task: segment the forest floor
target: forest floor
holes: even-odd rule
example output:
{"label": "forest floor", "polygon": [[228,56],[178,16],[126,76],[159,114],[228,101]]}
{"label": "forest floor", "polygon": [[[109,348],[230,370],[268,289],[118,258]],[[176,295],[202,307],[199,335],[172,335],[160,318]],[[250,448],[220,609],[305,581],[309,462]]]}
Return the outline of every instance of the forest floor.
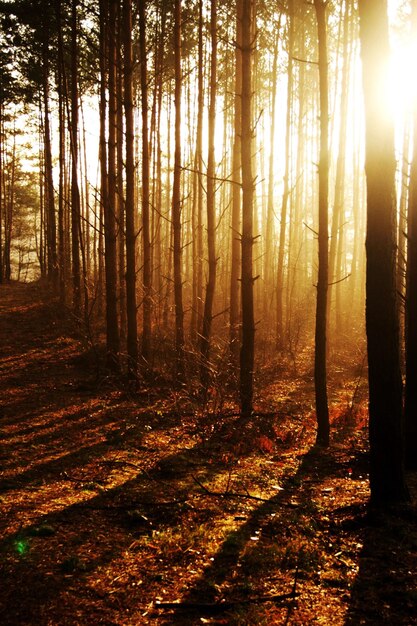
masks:
{"label": "forest floor", "polygon": [[312,375],[280,375],[280,379],[263,388],[258,420],[268,428],[254,428],[239,439],[235,433],[236,416],[220,416],[215,420],[199,414],[186,391],[176,394],[157,382],[136,392],[127,392],[117,380],[97,376],[85,346],[72,321],[38,284],[0,285],[0,624],[4,625],[119,625],[162,624],[299,625],[319,624],[355,626],[365,624],[400,626],[417,624],[417,486],[415,476],[408,476],[414,504],[383,513],[368,513],[366,405],[359,377],[344,380],[339,401],[332,405],[332,444],[327,451],[315,450]]}

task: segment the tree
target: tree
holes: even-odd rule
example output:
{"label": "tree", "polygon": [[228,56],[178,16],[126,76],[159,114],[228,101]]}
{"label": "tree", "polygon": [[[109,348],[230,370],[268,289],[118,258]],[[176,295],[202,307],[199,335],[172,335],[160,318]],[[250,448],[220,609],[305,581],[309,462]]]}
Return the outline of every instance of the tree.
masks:
{"label": "tree", "polygon": [[136,381],[138,356],[137,335],[136,276],[136,239],[134,209],[134,117],[132,83],[133,66],[132,47],[132,11],[131,0],[124,0],[123,4],[124,30],[124,101],[126,128],[126,189],[125,208],[126,230],[126,285],[127,329],[128,375]]}
{"label": "tree", "polygon": [[71,9],[71,112],[70,133],[71,155],[71,245],[72,271],[73,301],[73,308],[76,315],[80,315],[81,311],[81,280],[80,257],[80,196],[78,180],[78,112],[79,107],[78,90],[78,56],[77,33],[77,0],[72,0]]}
{"label": "tree", "polygon": [[408,500],[403,465],[402,390],[399,351],[399,329],[396,296],[395,178],[394,132],[392,117],[385,103],[387,62],[389,57],[389,38],[386,0],[359,0],[361,48],[366,131],[367,232],[366,237],[366,328],[368,352],[370,471],[371,503],[378,505]]}
{"label": "tree", "polygon": [[47,240],[47,247],[48,277],[55,289],[58,285],[58,267],[57,248],[55,200],[53,174],[50,122],[49,99],[49,53],[49,25],[46,23],[42,48],[43,72],[42,80],[43,84],[43,96],[44,128],[45,191],[47,226],[46,230]]}
{"label": "tree", "polygon": [[[417,102],[414,102],[413,129],[413,152],[410,176],[407,228],[407,246],[405,320],[406,328],[405,401],[404,405],[405,421],[405,458],[406,466],[411,469],[417,469],[417,387],[416,383],[417,377],[417,320],[416,316],[417,308]],[[417,30],[417,1],[413,0],[412,7],[412,28],[415,37]]]}
{"label": "tree", "polygon": [[239,284],[238,279],[241,266],[241,253],[238,235],[240,231],[242,194],[241,185],[241,127],[242,65],[242,0],[236,0],[236,33],[235,56],[235,84],[234,107],[234,127],[232,169],[233,188],[232,193],[232,210],[231,221],[232,239],[230,285],[230,352],[233,363],[238,363],[239,332]]}
{"label": "tree", "polygon": [[287,221],[288,204],[290,189],[290,154],[291,126],[293,87],[293,58],[294,36],[294,5],[293,0],[288,0],[288,41],[287,90],[286,117],[285,154],[285,166],[283,192],[282,196],[279,241],[277,271],[277,346],[280,351],[284,346],[283,313],[283,297],[285,248],[286,244],[285,237]]}
{"label": "tree", "polygon": [[201,367],[201,383],[204,393],[209,385],[209,361],[210,339],[212,320],[212,312],[216,278],[216,264],[217,266],[215,239],[216,224],[215,199],[215,128],[216,106],[217,76],[217,0],[211,0],[211,20],[210,24],[211,40],[210,90],[210,99],[208,117],[209,128],[208,133],[207,185],[207,228],[208,250],[208,278],[206,290],[202,326],[200,347],[202,360]]}
{"label": "tree", "polygon": [[109,369],[117,371],[119,367],[120,340],[117,307],[117,243],[116,220],[116,142],[117,120],[117,109],[120,105],[117,101],[117,90],[116,38],[117,18],[117,0],[108,0],[108,14],[101,15],[103,20],[108,20],[105,31],[108,37],[108,90],[109,94],[108,117],[107,184],[104,199],[105,258],[106,292],[106,324],[107,364]]}
{"label": "tree", "polygon": [[328,67],[327,48],[326,3],[321,0],[314,0],[318,30],[319,65],[320,103],[320,146],[319,169],[319,219],[318,242],[318,271],[315,338],[315,365],[314,370],[317,426],[317,444],[324,446],[329,446],[329,418],[327,392],[326,344],[327,336],[327,314],[328,268],[328,180],[329,160],[328,137]]}
{"label": "tree", "polygon": [[143,321],[142,344],[142,358],[148,366],[151,355],[151,331],[152,297],[151,291],[152,285],[151,250],[150,227],[149,168],[148,103],[148,87],[146,51],[146,16],[145,9],[146,2],[144,1],[139,3],[140,49],[141,96],[142,126],[142,225],[143,247]]}
{"label": "tree", "polygon": [[181,0],[175,0],[174,13],[174,53],[175,75],[175,137],[174,160],[174,175],[172,195],[172,216],[173,238],[174,284],[175,316],[175,337],[176,359],[176,378],[178,382],[183,382],[185,374],[184,367],[184,316],[183,305],[181,260],[182,256],[181,233],[181,190],[180,186],[181,178],[181,93],[182,81],[181,58]]}
{"label": "tree", "polygon": [[252,413],[253,393],[253,380],[255,337],[254,303],[253,250],[253,231],[254,179],[252,169],[252,154],[253,132],[252,107],[253,94],[252,89],[253,30],[253,0],[242,0],[242,85],[241,108],[241,155],[242,177],[242,223],[241,246],[241,295],[242,317],[242,339],[240,355],[240,386],[241,416],[244,421],[248,421]]}

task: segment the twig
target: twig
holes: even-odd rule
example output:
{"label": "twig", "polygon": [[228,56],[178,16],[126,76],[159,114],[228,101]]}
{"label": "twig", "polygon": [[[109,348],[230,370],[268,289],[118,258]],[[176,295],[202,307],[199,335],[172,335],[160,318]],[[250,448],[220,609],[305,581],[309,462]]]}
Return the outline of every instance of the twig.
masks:
{"label": "twig", "polygon": [[299,594],[293,591],[289,593],[257,597],[233,601],[212,603],[186,602],[155,602],[155,608],[166,609],[179,609],[189,611],[196,610],[210,614],[218,614],[232,609],[238,606],[246,605],[269,602],[277,603],[295,599]]}
{"label": "twig", "polygon": [[348,279],[351,275],[351,273],[350,273],[339,279],[328,284],[328,286],[332,286],[342,282]]}
{"label": "twig", "polygon": [[250,499],[263,502],[269,502],[269,500],[261,497],[252,495],[248,493],[224,492],[212,491],[208,489],[193,475],[191,475],[192,479],[201,487],[206,494],[211,496],[225,498],[225,497],[230,498],[243,498]]}

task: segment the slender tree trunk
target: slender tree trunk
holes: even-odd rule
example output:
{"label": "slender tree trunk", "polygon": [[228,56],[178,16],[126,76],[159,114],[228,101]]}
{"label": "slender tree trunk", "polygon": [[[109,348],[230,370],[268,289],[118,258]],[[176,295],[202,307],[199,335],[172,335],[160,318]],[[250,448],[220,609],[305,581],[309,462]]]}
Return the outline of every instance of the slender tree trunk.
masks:
{"label": "slender tree trunk", "polygon": [[161,6],[160,23],[160,34],[156,41],[155,60],[155,73],[156,77],[155,90],[156,110],[154,151],[156,178],[154,182],[155,189],[153,198],[154,216],[155,214],[153,240],[154,264],[153,262],[154,276],[153,282],[154,286],[154,292],[158,296],[157,305],[157,313],[156,318],[158,326],[161,324],[162,296],[163,287],[162,276],[163,265],[162,250],[162,217],[163,213],[162,198],[162,152],[160,127],[161,123],[162,109],[163,83],[163,61],[166,20],[166,9]]}
{"label": "slender tree trunk", "polygon": [[65,108],[64,103],[67,99],[67,92],[62,33],[62,13],[61,0],[58,0],[56,9],[57,13],[58,37],[58,96],[59,118],[59,172],[58,195],[58,256],[59,278],[59,285],[60,303],[66,304],[66,279],[67,263],[65,246],[64,225],[64,195],[65,191],[64,184],[65,156]]}
{"label": "slender tree trunk", "polygon": [[[16,139],[17,135],[16,124],[16,116],[14,113],[13,118],[12,142],[10,154],[8,159],[7,174],[7,178],[3,178],[4,186],[3,192],[4,196],[4,254],[3,258],[4,268],[4,278],[8,283],[11,279],[11,253],[13,226],[14,216],[15,210],[14,210],[16,191]],[[44,180],[41,180],[40,188],[42,193],[44,189]],[[43,263],[45,258],[43,255]],[[41,254],[43,253],[41,247]],[[42,226],[41,231],[42,234]]]}
{"label": "slender tree trunk", "polygon": [[50,122],[49,99],[49,36],[46,32],[43,47],[43,93],[44,115],[44,140],[45,162],[45,198],[47,222],[47,252],[48,278],[55,290],[58,286],[58,266],[57,251],[56,228],[56,221],[53,176],[51,139]]}
{"label": "slender tree trunk", "polygon": [[216,269],[217,263],[215,241],[216,223],[215,200],[215,126],[217,79],[217,0],[211,0],[211,20],[210,24],[211,40],[210,94],[208,117],[208,149],[207,172],[207,230],[208,252],[208,280],[206,288],[200,348],[202,360],[201,367],[201,383],[204,393],[209,385],[209,373],[210,369],[209,360],[211,326],[212,322],[212,312],[216,278]]}
{"label": "slender tree trunk", "polygon": [[288,203],[290,188],[290,161],[291,157],[290,152],[291,125],[293,79],[293,58],[294,28],[293,24],[294,16],[294,11],[293,0],[289,0],[288,5],[288,62],[287,73],[288,77],[287,84],[286,134],[285,141],[285,161],[284,184],[281,209],[281,214],[279,240],[277,272],[277,346],[280,351],[284,348],[283,298],[284,276],[285,239],[288,207]]}
{"label": "slender tree trunk", "polygon": [[117,73],[117,84],[116,88],[117,96],[117,121],[116,140],[117,164],[116,187],[116,205],[117,227],[118,285],[118,304],[120,324],[120,346],[126,345],[127,329],[126,294],[126,284],[125,277],[126,273],[125,250],[125,213],[124,180],[123,172],[124,168],[124,140],[125,136],[123,102],[123,92],[124,76],[122,55],[123,37],[123,27],[122,8],[121,3],[118,3],[117,10],[118,15],[117,19],[119,26],[117,30],[117,49],[116,53]]}
{"label": "slender tree trunk", "polygon": [[0,100],[0,283],[1,285],[4,281],[3,252],[4,252],[4,241],[3,232],[4,218],[5,200],[3,191],[4,187],[4,117],[3,110],[4,106],[2,100]]}
{"label": "slender tree trunk", "polygon": [[72,0],[71,27],[71,122],[70,130],[71,156],[72,169],[71,170],[71,232],[73,303],[73,308],[76,315],[80,315],[81,311],[81,279],[80,256],[80,199],[78,179],[78,73],[77,19],[77,0]]}
{"label": "slender tree trunk", "polygon": [[409,200],[409,188],[411,184],[410,175],[410,120],[408,120],[404,132],[402,151],[401,184],[401,188],[398,213],[399,215],[397,240],[398,242],[398,255],[396,279],[397,292],[399,296],[397,300],[400,329],[400,346],[401,362],[403,362],[403,357],[402,353],[405,324],[404,316],[405,312],[404,299],[406,296],[407,239],[407,204]]}
{"label": "slender tree trunk", "polygon": [[149,134],[148,125],[148,100],[146,48],[146,18],[145,7],[146,3],[145,0],[139,4],[140,48],[141,93],[142,131],[142,227],[143,249],[143,317],[142,342],[142,359],[148,366],[151,356],[151,347],[152,285],[151,250],[150,225],[149,169],[149,151],[148,138]]}
{"label": "slender tree trunk", "polygon": [[[293,215],[289,223],[291,244],[288,248],[287,304],[286,317],[286,345],[294,360],[299,337],[298,305],[302,292],[306,287],[304,277],[299,269],[304,268],[304,274],[307,267],[305,255],[305,247],[303,243],[303,212],[305,199],[305,173],[306,147],[305,137],[306,97],[307,86],[306,81],[306,63],[300,62],[298,70],[298,87],[293,101],[298,103],[297,138],[297,153],[295,162]],[[304,22],[295,29],[295,12],[294,14],[294,33],[297,37],[296,42],[298,55],[303,59],[305,57]]]}
{"label": "slender tree trunk", "polygon": [[242,86],[241,109],[241,148],[242,170],[242,196],[241,279],[242,327],[242,340],[240,356],[240,384],[241,416],[243,421],[249,421],[252,412],[253,396],[253,377],[255,340],[253,259],[253,217],[254,195],[254,180],[252,170],[253,121],[252,116],[252,71],[253,49],[252,18],[253,4],[252,0],[242,0]]}
{"label": "slender tree trunk", "polygon": [[182,383],[185,377],[184,364],[184,322],[181,260],[182,256],[181,233],[181,137],[181,103],[182,81],[181,58],[181,0],[175,0],[174,11],[174,47],[175,81],[175,137],[174,160],[174,175],[172,197],[173,256],[174,274],[175,327],[176,369],[176,382]]}
{"label": "slender tree trunk", "polygon": [[270,321],[271,293],[271,278],[273,263],[272,255],[274,226],[274,195],[275,173],[275,158],[276,152],[275,148],[276,110],[278,71],[278,49],[280,37],[281,16],[280,14],[274,46],[271,85],[271,107],[270,114],[271,118],[270,139],[270,148],[268,170],[268,185],[265,235],[264,270],[264,300],[263,304],[264,314],[264,322],[269,325]]}
{"label": "slender tree trunk", "polygon": [[203,182],[202,178],[203,158],[202,150],[203,134],[204,92],[203,82],[204,66],[203,35],[203,29],[204,25],[203,16],[203,0],[199,0],[198,52],[198,74],[197,83],[198,87],[197,106],[197,120],[196,133],[195,166],[193,194],[193,268],[194,272],[193,281],[193,293],[191,323],[191,335],[195,344],[201,330],[202,310],[203,253],[203,225],[202,221],[203,203]]}
{"label": "slender tree trunk", "polygon": [[320,147],[319,170],[319,209],[318,252],[318,272],[316,318],[315,339],[315,389],[317,424],[317,444],[324,446],[329,446],[329,418],[327,392],[326,352],[327,318],[328,266],[328,179],[329,161],[328,138],[328,66],[327,49],[326,4],[321,0],[314,0],[318,29],[320,101]]}
{"label": "slender tree trunk", "polygon": [[104,208],[105,240],[106,307],[106,322],[107,366],[114,371],[119,370],[119,358],[120,346],[119,325],[117,307],[117,250],[116,211],[116,179],[117,175],[116,162],[117,107],[118,107],[116,87],[117,83],[116,44],[117,10],[117,0],[110,0],[109,4],[108,39],[109,78],[108,135],[108,196]]}
{"label": "slender tree trunk", "polygon": [[136,240],[134,196],[134,125],[132,80],[133,68],[132,41],[132,5],[131,0],[124,0],[123,6],[124,16],[124,100],[126,131],[126,184],[125,195],[126,243],[126,286],[128,373],[129,377],[135,380],[137,376],[138,352],[137,314],[136,297]]}
{"label": "slender tree trunk", "polygon": [[239,277],[241,270],[241,248],[239,238],[241,223],[241,206],[242,200],[241,177],[241,161],[242,157],[241,140],[241,132],[242,114],[241,110],[242,84],[242,22],[243,0],[236,0],[236,23],[235,70],[234,119],[234,133],[232,174],[233,176],[231,228],[232,232],[230,290],[230,354],[233,365],[238,362],[238,355],[240,328],[239,295]]}
{"label": "slender tree trunk", "polygon": [[107,211],[108,199],[108,165],[106,135],[107,103],[106,98],[106,94],[108,75],[108,37],[107,33],[108,11],[108,0],[100,0],[100,53],[99,57],[100,67],[100,90],[99,113],[100,118],[99,141],[100,185],[100,211],[99,220],[100,228],[98,246],[98,313],[102,314],[104,299],[104,222]]}
{"label": "slender tree trunk", "polygon": [[360,32],[362,58],[366,132],[367,224],[366,247],[366,326],[368,351],[369,407],[370,471],[371,501],[377,506],[408,499],[403,467],[402,413],[402,386],[399,353],[398,309],[396,299],[395,175],[394,136],[393,120],[387,108],[380,103],[386,100],[386,71],[389,55],[389,44],[387,10],[387,0],[359,0]]}
{"label": "slender tree trunk", "polygon": [[[343,239],[342,234],[345,197],[345,173],[347,128],[349,93],[350,56],[349,53],[349,25],[351,17],[350,6],[350,0],[345,0],[345,5],[343,21],[343,65],[341,83],[341,92],[339,138],[338,154],[336,167],[335,186],[329,256],[329,281],[328,306],[328,315],[331,311],[331,299],[333,291],[338,291],[340,287],[340,283],[333,285],[331,284],[340,279],[341,268],[336,261],[341,251],[341,245],[339,245]],[[340,317],[341,313],[336,305],[335,311],[336,325],[336,331],[340,329]],[[337,297],[338,304],[341,297]]]}

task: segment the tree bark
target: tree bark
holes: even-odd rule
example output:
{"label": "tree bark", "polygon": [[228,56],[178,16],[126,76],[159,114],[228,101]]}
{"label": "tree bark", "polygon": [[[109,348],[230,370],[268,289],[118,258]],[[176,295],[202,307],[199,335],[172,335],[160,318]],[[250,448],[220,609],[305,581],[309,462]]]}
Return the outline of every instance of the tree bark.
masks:
{"label": "tree bark", "polygon": [[209,386],[210,372],[209,356],[210,348],[210,339],[212,320],[212,312],[216,278],[216,268],[217,264],[215,240],[216,223],[215,200],[215,126],[217,79],[217,0],[211,0],[211,20],[210,24],[211,44],[210,89],[210,98],[208,116],[208,149],[207,172],[207,231],[208,253],[208,280],[206,289],[200,345],[201,359],[201,375],[200,380],[204,394]]}
{"label": "tree bark", "polygon": [[[405,416],[405,461],[407,468],[415,470],[417,466],[417,340],[417,212],[417,103],[414,103],[413,128],[413,152],[410,176],[407,228],[407,246],[405,318],[406,330],[406,354],[405,375],[406,373],[404,410]],[[415,38],[417,31],[417,0],[412,1],[412,31]]]}
{"label": "tree bark", "polygon": [[146,2],[143,0],[139,5],[140,49],[141,102],[142,122],[142,230],[143,252],[143,306],[142,347],[142,357],[144,364],[149,365],[151,354],[151,347],[152,283],[151,252],[150,223],[149,169],[149,150],[148,107],[148,86],[146,52],[146,19],[145,8]]}
{"label": "tree bark", "polygon": [[191,322],[191,334],[193,342],[197,345],[197,338],[201,332],[202,310],[203,255],[203,222],[202,218],[203,208],[203,156],[202,152],[203,134],[204,92],[204,88],[203,84],[204,74],[203,29],[204,25],[203,14],[203,0],[199,0],[198,50],[198,70],[197,87],[198,91],[197,100],[197,124],[196,128],[195,169],[193,184],[193,277],[193,292]]}
{"label": "tree bark", "polygon": [[342,234],[345,197],[345,180],[347,125],[348,113],[349,91],[350,60],[349,35],[351,15],[350,6],[350,0],[345,0],[343,20],[343,65],[341,83],[339,142],[335,179],[334,196],[329,256],[329,282],[328,305],[329,325],[330,319],[332,294],[336,290],[335,322],[336,333],[340,328],[341,313],[340,308],[340,293],[341,283],[331,284],[342,278],[340,263],[336,262],[340,256],[343,238]]}
{"label": "tree bark", "polygon": [[238,236],[240,232],[242,192],[241,183],[241,123],[242,69],[242,16],[243,0],[236,0],[236,26],[235,69],[234,124],[234,134],[232,172],[233,179],[231,228],[232,232],[231,259],[230,294],[230,335],[229,344],[232,363],[237,365],[239,344],[240,326],[239,303],[239,276],[241,269],[241,247]]}
{"label": "tree bark", "polygon": [[241,294],[242,316],[242,340],[240,356],[240,385],[241,417],[244,422],[248,421],[252,415],[254,354],[255,343],[253,259],[253,224],[254,180],[252,170],[252,145],[253,141],[252,118],[252,68],[253,52],[252,17],[253,5],[252,0],[242,0],[242,86],[241,109],[241,149],[242,171],[242,225],[241,248]]}
{"label": "tree bark", "polygon": [[78,82],[78,57],[77,34],[77,0],[72,0],[71,27],[71,124],[70,128],[71,160],[72,165],[71,176],[71,232],[73,303],[73,307],[75,314],[79,316],[81,312],[81,282],[80,259],[80,199],[78,179]]}
{"label": "tree bark", "polygon": [[277,349],[281,351],[284,347],[283,299],[284,275],[285,239],[288,207],[288,203],[290,188],[290,161],[291,157],[290,150],[291,128],[292,101],[293,81],[293,56],[294,34],[294,9],[293,0],[289,0],[288,5],[288,51],[287,84],[286,123],[285,150],[285,166],[283,192],[281,210],[277,271]]}
{"label": "tree bark", "polygon": [[174,13],[174,53],[175,75],[175,137],[174,160],[174,175],[172,197],[173,256],[174,274],[175,329],[176,367],[176,381],[181,384],[185,378],[184,363],[184,322],[181,260],[182,256],[181,233],[181,110],[182,75],[181,66],[181,0],[175,0]]}
{"label": "tree bark", "polygon": [[270,321],[271,296],[270,289],[271,278],[273,263],[272,252],[273,248],[274,218],[274,196],[275,174],[275,158],[276,152],[275,148],[276,110],[278,71],[278,48],[281,35],[281,13],[280,15],[274,45],[271,84],[271,100],[270,115],[271,119],[270,138],[270,148],[268,168],[268,185],[265,232],[264,265],[263,271],[264,289],[263,316],[265,322],[269,325]]}
{"label": "tree bark", "polygon": [[49,96],[49,36],[46,32],[43,47],[43,92],[44,114],[44,146],[45,198],[47,225],[46,233],[47,245],[47,259],[48,277],[54,290],[58,287],[58,266],[57,249],[56,226],[55,201],[54,194],[52,154],[50,123]]}
{"label": "tree bark", "polygon": [[120,343],[117,304],[117,245],[116,222],[116,142],[117,120],[117,109],[119,105],[117,101],[116,87],[117,83],[116,44],[117,0],[110,0],[109,5],[108,38],[109,77],[108,84],[109,97],[108,116],[108,168],[107,201],[104,208],[105,244],[106,307],[106,323],[107,365],[112,371],[119,371],[119,361]]}
{"label": "tree bark", "polygon": [[314,369],[317,427],[317,444],[328,447],[330,434],[327,390],[326,343],[327,337],[327,314],[328,270],[328,180],[329,160],[328,137],[328,69],[327,46],[326,3],[321,0],[314,0],[318,29],[319,63],[320,106],[320,137],[319,180],[318,272],[315,338],[315,365]]}
{"label": "tree bark", "polygon": [[126,241],[126,297],[127,331],[128,373],[129,379],[136,380],[137,376],[138,354],[137,310],[136,301],[136,245],[134,193],[134,126],[132,81],[133,67],[132,42],[132,5],[131,0],[124,0],[123,6],[124,28],[124,100],[126,135],[126,166],[125,199]]}
{"label": "tree bark", "polygon": [[399,355],[398,309],[396,300],[395,173],[394,136],[393,119],[385,104],[387,94],[386,69],[389,56],[389,44],[387,10],[387,0],[359,0],[361,47],[366,130],[367,229],[366,240],[366,325],[368,352],[370,465],[371,502],[378,505],[407,500],[408,496],[403,467],[402,408],[402,386]]}

